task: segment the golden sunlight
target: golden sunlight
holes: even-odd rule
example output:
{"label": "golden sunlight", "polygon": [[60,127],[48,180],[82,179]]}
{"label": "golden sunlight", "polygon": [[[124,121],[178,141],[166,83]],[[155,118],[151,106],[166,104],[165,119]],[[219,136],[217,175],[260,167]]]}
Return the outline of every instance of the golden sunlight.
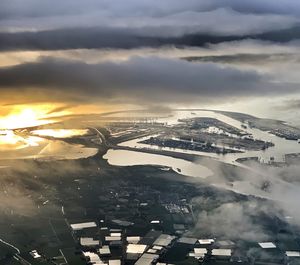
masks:
{"label": "golden sunlight", "polygon": [[38,126],[60,121],[60,117],[64,115],[68,115],[70,113],[61,109],[61,105],[55,104],[41,104],[23,105],[19,104],[21,105],[5,106],[0,109],[0,144],[1,150],[13,150],[22,149],[28,147],[39,146],[41,142],[45,141],[44,139],[36,136],[28,135],[24,135],[23,133],[19,133],[15,130],[25,128]]}
{"label": "golden sunlight", "polygon": [[51,104],[44,104],[42,105],[16,105],[10,108],[7,114],[0,116],[0,129],[4,130],[7,129],[17,129],[37,126],[51,123],[55,122],[60,119],[56,119],[61,116],[71,114],[66,111],[62,111],[54,112],[59,106]]}
{"label": "golden sunlight", "polygon": [[14,129],[30,127],[46,124],[52,122],[51,120],[44,120],[43,113],[39,112],[35,110],[35,111],[31,109],[23,109],[23,110],[12,113],[7,116],[0,118],[0,128],[3,129]]}
{"label": "golden sunlight", "polygon": [[42,129],[40,130],[35,130],[31,132],[32,134],[40,136],[47,136],[57,138],[68,138],[76,136],[82,136],[88,134],[89,130],[85,129]]}

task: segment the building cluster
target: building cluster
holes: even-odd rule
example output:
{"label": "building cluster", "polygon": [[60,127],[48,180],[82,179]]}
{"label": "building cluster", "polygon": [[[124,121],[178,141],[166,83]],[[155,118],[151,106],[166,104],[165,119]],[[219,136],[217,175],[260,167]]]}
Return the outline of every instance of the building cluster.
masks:
{"label": "building cluster", "polygon": [[[158,230],[152,229],[143,235],[128,233],[127,231],[132,231],[135,229],[128,229],[132,224],[123,223],[121,228],[117,228],[113,225],[108,225],[105,221],[101,220],[98,226],[95,222],[90,222],[71,224],[72,234],[80,246],[81,254],[86,259],[86,264],[95,265],[105,264],[110,265],[130,265],[175,264],[177,258],[180,260],[188,259],[197,261],[198,264],[213,264],[210,262],[218,262],[246,264],[255,264],[254,262],[263,262],[272,261],[272,264],[289,264],[289,260],[300,260],[300,250],[295,250],[283,251],[274,242],[261,242],[251,247],[250,251],[240,251],[232,240],[217,240],[216,238],[204,239],[168,234]],[[251,252],[254,255],[246,255]]]}

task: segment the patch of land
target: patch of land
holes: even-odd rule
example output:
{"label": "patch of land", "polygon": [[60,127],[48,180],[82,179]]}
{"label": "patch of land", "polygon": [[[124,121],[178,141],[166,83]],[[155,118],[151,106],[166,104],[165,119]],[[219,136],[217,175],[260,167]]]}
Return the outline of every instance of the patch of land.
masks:
{"label": "patch of land", "polygon": [[275,144],[272,143],[254,139],[250,135],[239,129],[213,118],[194,118],[181,120],[180,123],[170,128],[165,129],[157,136],[141,141],[141,143],[160,146],[161,147],[178,148],[186,150],[191,150],[215,153],[220,154],[243,152],[243,150],[263,150]]}
{"label": "patch of land", "polygon": [[250,127],[256,128],[261,130],[270,132],[270,133],[288,140],[296,140],[300,139],[300,128],[295,127],[287,124],[283,121],[276,120],[272,119],[268,119],[258,118],[251,115],[241,113],[218,111],[218,112],[235,119],[240,121],[241,122],[246,124]]}

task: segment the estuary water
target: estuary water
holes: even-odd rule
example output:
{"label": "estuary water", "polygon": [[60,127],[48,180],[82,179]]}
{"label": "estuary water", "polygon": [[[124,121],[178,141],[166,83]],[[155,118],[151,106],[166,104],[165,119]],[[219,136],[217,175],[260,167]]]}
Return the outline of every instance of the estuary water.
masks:
{"label": "estuary water", "polygon": [[205,178],[212,174],[210,169],[206,167],[200,162],[189,162],[185,160],[171,157],[143,152],[143,149],[149,149],[169,151],[203,156],[217,160],[226,163],[246,168],[246,166],[236,162],[237,158],[258,157],[261,161],[268,162],[272,156],[276,162],[283,162],[286,154],[293,153],[300,153],[300,145],[295,141],[285,139],[255,128],[241,128],[242,123],[225,115],[212,111],[176,111],[174,116],[159,119],[156,121],[165,123],[171,126],[180,122],[177,120],[187,118],[204,117],[215,118],[236,128],[241,129],[252,135],[254,139],[273,142],[275,145],[265,150],[253,151],[246,151],[242,153],[219,154],[204,152],[187,150],[150,145],[139,143],[155,135],[143,137],[120,143],[119,146],[140,149],[137,151],[132,151],[116,150],[110,149],[103,158],[107,159],[109,164],[121,166],[146,165],[157,165],[169,167],[186,176]]}
{"label": "estuary water", "polygon": [[110,149],[104,156],[103,158],[108,160],[109,164],[117,166],[124,166],[147,165],[152,165],[163,166],[163,170],[167,168],[171,168],[178,173],[186,176],[195,177],[205,178],[212,175],[213,173],[212,171],[203,165],[181,159],[171,157],[163,155],[152,154],[140,152],[125,150],[116,150]]}

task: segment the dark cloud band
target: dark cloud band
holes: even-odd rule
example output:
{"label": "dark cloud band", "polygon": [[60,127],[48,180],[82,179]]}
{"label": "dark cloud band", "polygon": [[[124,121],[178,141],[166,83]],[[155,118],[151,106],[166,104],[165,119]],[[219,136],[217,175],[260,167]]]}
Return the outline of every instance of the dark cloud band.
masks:
{"label": "dark cloud band", "polygon": [[27,50],[55,50],[78,49],[116,48],[123,48],[128,49],[142,47],[159,47],[171,45],[184,46],[203,46],[210,43],[214,44],[232,41],[237,41],[245,39],[250,39],[263,40],[282,43],[300,39],[300,27],[292,27],[294,28],[283,30],[278,30],[255,35],[235,36],[219,36],[207,34],[196,34],[186,35],[179,37],[152,37],[142,36],[128,30],[116,29],[91,28],[87,29],[80,28],[78,29],[64,29],[36,32],[4,33],[0,33],[0,51]]}
{"label": "dark cloud band", "polygon": [[[235,68],[221,66],[211,63],[191,63],[180,60],[151,57],[144,58],[136,57],[127,61],[118,63],[105,62],[97,64],[88,64],[76,61],[56,60],[45,58],[38,62],[19,65],[0,69],[0,88],[3,96],[13,90],[15,95],[24,96],[27,90],[34,96],[40,97],[35,100],[56,99],[61,98],[72,101],[105,101],[129,103],[149,103],[166,102],[170,103],[183,102],[225,101],[236,97],[255,96],[264,94],[271,95],[298,91],[295,85],[271,83],[269,76],[263,76],[253,71],[242,71]],[[38,94],[32,93],[33,90],[39,90]]]}

